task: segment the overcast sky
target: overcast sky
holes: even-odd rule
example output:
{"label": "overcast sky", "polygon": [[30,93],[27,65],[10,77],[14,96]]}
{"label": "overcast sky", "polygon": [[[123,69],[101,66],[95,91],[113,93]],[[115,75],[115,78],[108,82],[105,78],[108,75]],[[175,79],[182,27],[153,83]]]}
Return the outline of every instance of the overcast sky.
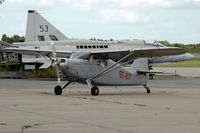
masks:
{"label": "overcast sky", "polygon": [[3,34],[12,35],[14,34],[25,35],[27,16],[27,11],[31,9],[36,10],[69,38],[80,38],[89,39],[93,37],[107,39],[112,38],[116,40],[125,39],[134,39],[157,40],[167,40],[173,43],[177,42],[184,43],[200,43],[200,0],[6,0],[0,7],[0,36]]}

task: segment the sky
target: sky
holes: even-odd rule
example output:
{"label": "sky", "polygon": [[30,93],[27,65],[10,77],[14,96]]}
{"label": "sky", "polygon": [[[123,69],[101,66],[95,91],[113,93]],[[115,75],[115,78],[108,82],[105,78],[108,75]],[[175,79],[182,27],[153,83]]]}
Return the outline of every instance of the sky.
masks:
{"label": "sky", "polygon": [[24,36],[26,31],[27,15],[27,10],[35,10],[39,13],[56,27],[65,35],[70,38],[85,39],[89,39],[93,37],[107,39],[113,38],[114,40],[129,39],[160,40],[166,40],[172,43],[182,43],[186,44],[193,43],[200,43],[200,0],[5,0],[0,6],[0,35],[5,34],[11,36],[15,34]]}

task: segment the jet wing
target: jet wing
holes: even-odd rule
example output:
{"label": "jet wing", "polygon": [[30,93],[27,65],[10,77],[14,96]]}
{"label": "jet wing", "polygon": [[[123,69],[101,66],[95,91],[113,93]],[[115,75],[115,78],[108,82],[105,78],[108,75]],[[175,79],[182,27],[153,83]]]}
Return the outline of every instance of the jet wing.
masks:
{"label": "jet wing", "polygon": [[[26,47],[22,48],[18,47],[20,48],[5,48],[6,51],[11,52],[23,54],[28,55],[35,55],[39,56],[37,55],[47,56],[47,55],[51,57],[52,57],[52,51],[50,49],[44,50],[46,49],[38,49],[28,48]],[[56,52],[58,57],[70,58],[68,57],[70,57],[72,52],[70,51],[59,50]]]}
{"label": "jet wing", "polygon": [[0,41],[0,50],[3,50],[7,47],[14,47],[12,45],[6,42],[2,41]]}
{"label": "jet wing", "polygon": [[[73,52],[81,52],[81,54],[84,54],[88,56],[93,55],[93,58],[102,59],[109,59],[118,60],[126,56],[128,57],[122,61],[124,62],[125,61],[133,60],[131,59],[138,58],[151,57],[162,56],[175,55],[182,54],[186,52],[186,50],[182,48],[172,47],[160,47],[158,48],[145,48],[127,49],[115,50],[111,50],[105,49],[107,50],[102,50],[98,51],[94,49],[89,51],[90,50],[84,51],[72,51],[60,50],[56,50],[57,57],[69,58]],[[11,52],[24,54],[29,55],[33,55],[52,56],[52,50],[50,49],[36,49],[24,47],[23,48],[19,47],[20,48],[7,48],[4,50]]]}
{"label": "jet wing", "polygon": [[8,43],[3,41],[0,41],[0,45],[9,46],[10,46],[12,45]]}

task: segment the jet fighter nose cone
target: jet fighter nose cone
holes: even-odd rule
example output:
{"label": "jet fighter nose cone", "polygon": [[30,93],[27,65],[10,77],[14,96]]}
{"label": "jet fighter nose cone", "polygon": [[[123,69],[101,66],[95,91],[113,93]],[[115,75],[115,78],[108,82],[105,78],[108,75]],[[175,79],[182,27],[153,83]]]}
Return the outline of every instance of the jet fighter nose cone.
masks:
{"label": "jet fighter nose cone", "polygon": [[189,53],[186,53],[186,57],[189,61],[190,60],[195,58],[195,56]]}

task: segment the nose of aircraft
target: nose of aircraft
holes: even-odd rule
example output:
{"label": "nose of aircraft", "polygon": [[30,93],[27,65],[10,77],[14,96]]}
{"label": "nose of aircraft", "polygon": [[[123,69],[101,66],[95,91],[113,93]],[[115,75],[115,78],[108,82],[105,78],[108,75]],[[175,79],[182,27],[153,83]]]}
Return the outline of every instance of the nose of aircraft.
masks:
{"label": "nose of aircraft", "polygon": [[190,60],[195,58],[195,56],[189,53],[186,53],[184,57],[186,60]]}
{"label": "nose of aircraft", "polygon": [[194,55],[194,58],[200,58],[200,54],[196,54],[198,55]]}

